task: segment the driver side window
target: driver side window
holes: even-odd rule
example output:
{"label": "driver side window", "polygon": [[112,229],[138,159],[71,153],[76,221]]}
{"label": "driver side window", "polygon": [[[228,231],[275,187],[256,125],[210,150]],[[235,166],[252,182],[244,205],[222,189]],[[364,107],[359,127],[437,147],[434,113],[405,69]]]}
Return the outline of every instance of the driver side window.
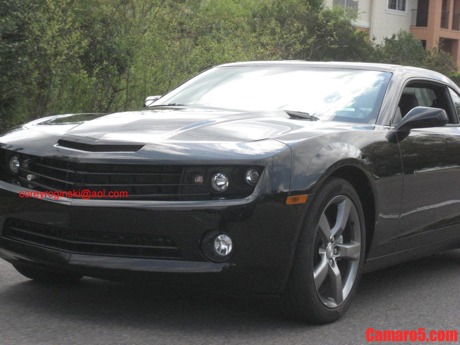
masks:
{"label": "driver side window", "polygon": [[[419,106],[440,108],[446,111],[449,119],[449,123],[457,123],[457,117],[450,101],[448,88],[443,85],[422,81],[418,82],[412,82],[407,84],[400,97],[398,104],[398,108],[395,120],[393,123],[398,123],[412,108]],[[457,102],[460,106],[460,97]]]}

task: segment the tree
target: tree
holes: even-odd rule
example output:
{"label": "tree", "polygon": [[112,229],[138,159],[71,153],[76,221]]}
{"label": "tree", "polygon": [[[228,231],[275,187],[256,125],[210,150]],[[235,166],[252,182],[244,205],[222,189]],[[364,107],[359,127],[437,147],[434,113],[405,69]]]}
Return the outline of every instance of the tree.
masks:
{"label": "tree", "polygon": [[71,84],[75,84],[78,80],[81,69],[80,57],[88,43],[80,24],[81,12],[81,6],[84,2],[72,0],[34,0],[29,3],[29,9],[26,16],[27,24],[26,30],[28,53],[30,57],[30,70],[27,92],[30,96],[29,102],[33,105],[35,116],[42,116],[54,112],[60,112],[71,106],[75,106],[76,102],[72,101],[70,96],[73,92]]}
{"label": "tree", "polygon": [[451,55],[448,53],[440,49],[433,49],[432,51],[428,52],[423,63],[423,67],[437,71],[450,77],[454,77],[457,71],[457,67]]}
{"label": "tree", "polygon": [[422,67],[435,70],[444,74],[449,75],[456,71],[456,67],[451,55],[441,50],[437,49],[430,51],[425,50],[421,42],[414,37],[412,33],[401,30],[398,34],[394,35],[390,38],[386,38],[383,45],[376,46],[373,60],[380,62],[405,65]]}
{"label": "tree", "polygon": [[135,107],[141,104],[146,95],[162,94],[199,72],[211,66],[224,62],[256,59],[258,50],[255,38],[252,34],[249,21],[253,10],[271,0],[251,0],[229,1],[199,0],[183,0],[181,1],[167,1],[158,11],[153,13],[149,20],[150,24],[144,33],[142,43],[136,52],[134,62],[130,70],[132,82],[130,84],[132,91],[131,107]]}
{"label": "tree", "polygon": [[329,9],[312,5],[313,1],[297,0],[276,0],[264,7],[254,15],[253,27],[266,53],[265,58],[272,58],[312,60],[333,60],[358,61],[368,59],[372,56],[373,50],[364,33],[357,31],[353,26],[348,14],[337,8]]}
{"label": "tree", "polygon": [[26,80],[28,76],[28,70],[29,58],[27,52],[27,41],[25,33],[25,21],[24,14],[26,11],[27,7],[24,1],[12,0],[2,0],[0,5],[1,9],[0,16],[0,128],[4,128],[10,125],[15,110],[21,97],[22,90],[22,81]]}
{"label": "tree", "polygon": [[382,62],[396,64],[415,66],[420,65],[425,60],[426,52],[420,41],[415,39],[413,35],[409,32],[401,30],[399,33],[389,38],[385,38],[383,44],[376,46],[376,49],[374,59]]}

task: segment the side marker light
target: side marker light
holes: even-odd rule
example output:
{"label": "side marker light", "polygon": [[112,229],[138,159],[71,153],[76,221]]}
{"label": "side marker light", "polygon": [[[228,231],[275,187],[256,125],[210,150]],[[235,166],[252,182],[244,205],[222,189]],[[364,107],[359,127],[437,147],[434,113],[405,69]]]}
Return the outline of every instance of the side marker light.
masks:
{"label": "side marker light", "polygon": [[286,205],[291,205],[304,204],[306,203],[308,198],[308,194],[305,194],[301,195],[296,195],[288,196],[286,200]]}

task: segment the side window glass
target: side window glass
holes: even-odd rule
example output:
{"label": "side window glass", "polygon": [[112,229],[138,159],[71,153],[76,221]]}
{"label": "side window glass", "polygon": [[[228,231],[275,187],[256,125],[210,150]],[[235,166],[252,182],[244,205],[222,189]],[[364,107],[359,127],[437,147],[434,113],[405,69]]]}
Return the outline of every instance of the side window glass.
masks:
{"label": "side window glass", "polygon": [[457,118],[459,118],[460,112],[460,97],[456,92],[449,88],[449,90],[454,106],[454,110],[455,108]]}
{"label": "side window glass", "polygon": [[402,94],[398,104],[401,115],[401,117],[403,117],[412,109],[420,105],[420,92],[419,88],[413,87],[405,87]]}
{"label": "side window glass", "polygon": [[[398,109],[401,115],[401,118],[405,116],[409,111],[415,107],[419,106],[439,108],[445,110],[449,118],[449,123],[457,123],[457,115],[452,107],[450,100],[448,88],[444,85],[432,83],[424,81],[418,82],[410,82],[404,89],[398,104]],[[456,97],[458,107],[457,113],[460,113],[460,96],[456,95]]]}
{"label": "side window glass", "polygon": [[400,102],[400,107],[402,106],[403,109],[401,109],[403,116],[414,107],[416,106],[433,107],[437,107],[438,99],[434,90],[428,87],[406,87],[403,92]]}

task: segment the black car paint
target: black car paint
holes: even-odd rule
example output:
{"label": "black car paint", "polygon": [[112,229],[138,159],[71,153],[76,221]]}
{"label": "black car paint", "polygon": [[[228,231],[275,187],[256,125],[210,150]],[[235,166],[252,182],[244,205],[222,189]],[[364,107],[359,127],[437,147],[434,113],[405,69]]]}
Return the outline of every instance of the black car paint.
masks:
{"label": "black car paint", "polygon": [[[345,176],[356,187],[364,203],[368,234],[366,270],[379,268],[442,249],[460,247],[458,193],[455,182],[460,180],[460,128],[455,124],[440,128],[413,129],[408,137],[399,142],[388,141],[391,119],[397,107],[396,101],[404,85],[415,77],[443,83],[458,91],[456,86],[436,73],[416,69],[374,65],[345,65],[349,68],[385,70],[393,73],[376,125],[312,121],[291,118],[283,112],[252,113],[171,107],[102,116],[91,121],[72,121],[72,116],[40,120],[0,137],[3,149],[82,162],[147,164],[152,161],[158,164],[188,163],[193,164],[249,164],[266,166],[261,180],[252,196],[239,200],[182,201],[174,202],[122,200],[88,200],[70,199],[50,200],[20,199],[17,193],[25,188],[0,181],[0,222],[13,217],[60,227],[105,232],[117,229],[130,233],[169,234],[182,251],[184,260],[137,259],[60,252],[0,238],[0,256],[9,261],[26,260],[78,271],[86,275],[114,278],[131,276],[171,273],[213,277],[218,273],[219,281],[245,292],[276,294],[282,291],[287,280],[298,237],[307,208],[324,182],[331,176]],[[227,263],[211,263],[201,254],[200,243],[204,234],[216,230],[224,231],[234,238],[236,252]],[[58,139],[70,139],[95,144],[135,142],[145,144],[138,152],[83,152],[56,146]],[[309,193],[307,205],[286,205],[286,196]]]}

